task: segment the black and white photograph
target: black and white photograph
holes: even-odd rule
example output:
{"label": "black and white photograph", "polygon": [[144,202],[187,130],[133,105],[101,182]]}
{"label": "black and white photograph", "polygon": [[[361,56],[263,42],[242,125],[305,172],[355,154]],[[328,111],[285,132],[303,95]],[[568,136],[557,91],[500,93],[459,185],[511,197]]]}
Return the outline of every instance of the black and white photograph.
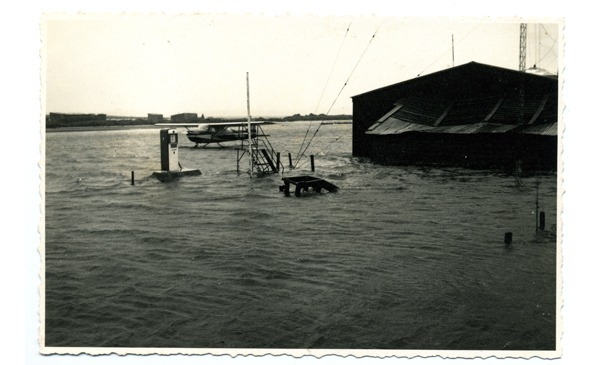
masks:
{"label": "black and white photograph", "polygon": [[41,85],[42,99],[40,350],[41,354],[144,354],[317,355],[559,358],[562,354],[562,157],[563,18],[480,18],[219,14],[45,14],[41,17]]}

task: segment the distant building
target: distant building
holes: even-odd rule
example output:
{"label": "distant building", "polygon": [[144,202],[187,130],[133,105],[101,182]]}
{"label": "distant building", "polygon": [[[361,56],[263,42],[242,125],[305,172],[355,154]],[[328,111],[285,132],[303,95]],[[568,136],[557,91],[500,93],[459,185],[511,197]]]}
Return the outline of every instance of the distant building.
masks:
{"label": "distant building", "polygon": [[193,121],[194,121],[198,118],[197,113],[180,113],[182,114],[171,115],[171,122],[182,123]]}
{"label": "distant building", "polygon": [[148,121],[152,123],[159,123],[163,121],[163,115],[161,114],[150,114],[149,112],[148,117]]}
{"label": "distant building", "polygon": [[106,122],[107,117],[106,114],[76,114],[54,113],[49,113],[48,118],[46,122],[47,127],[51,127],[55,125],[70,125],[68,124],[76,125],[85,122],[88,124],[96,122]]}
{"label": "distant building", "polygon": [[558,78],[543,76],[471,62],[467,64],[419,77],[352,97],[353,103],[353,156],[370,157],[375,163],[401,165],[443,165],[482,168],[501,168],[514,169],[518,161],[527,169],[557,170],[558,104]]}

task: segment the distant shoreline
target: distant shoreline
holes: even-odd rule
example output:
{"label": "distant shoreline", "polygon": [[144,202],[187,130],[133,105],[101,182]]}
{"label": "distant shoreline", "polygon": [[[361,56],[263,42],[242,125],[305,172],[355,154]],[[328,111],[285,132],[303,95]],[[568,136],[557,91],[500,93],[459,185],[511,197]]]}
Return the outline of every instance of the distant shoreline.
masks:
{"label": "distant shoreline", "polygon": [[[158,118],[130,117],[120,117],[112,116],[108,119],[106,114],[72,114],[50,113],[46,116],[46,130],[59,129],[63,131],[73,128],[73,130],[87,130],[82,128],[93,128],[90,130],[106,130],[128,128],[135,126],[142,128],[151,128],[156,123],[169,123],[171,120],[162,117]],[[252,121],[263,122],[276,122],[318,121],[324,122],[327,121],[331,122],[340,121],[352,121],[352,115],[341,114],[339,115],[312,114],[305,115],[295,114],[291,116],[281,117],[254,117]],[[242,122],[247,119],[242,117],[234,118],[225,118],[203,117],[199,118],[194,114],[196,117],[175,122],[198,123],[207,123]]]}
{"label": "distant shoreline", "polygon": [[[163,126],[157,126],[153,124],[133,124],[131,125],[105,125],[83,126],[61,127],[46,127],[46,133],[69,132],[101,131],[123,130],[140,129],[160,129],[165,127]],[[321,123],[325,125],[336,124],[352,124],[351,116],[350,119],[341,119],[324,121]],[[284,120],[286,121],[278,120],[271,120],[263,119],[263,121],[278,123],[305,122],[309,120]],[[221,120],[219,121],[213,121],[214,123],[225,122]],[[205,121],[206,123],[210,123],[212,121]]]}
{"label": "distant shoreline", "polygon": [[45,128],[47,133],[65,132],[86,131],[101,131],[120,130],[143,129],[160,129],[160,126],[150,125],[144,124],[146,125],[123,125],[89,126],[58,127]]}

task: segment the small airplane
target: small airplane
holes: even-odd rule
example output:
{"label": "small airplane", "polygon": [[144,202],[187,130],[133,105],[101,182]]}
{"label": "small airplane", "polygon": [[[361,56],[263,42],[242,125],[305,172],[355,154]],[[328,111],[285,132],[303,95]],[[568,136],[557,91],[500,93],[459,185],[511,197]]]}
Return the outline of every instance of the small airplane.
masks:
{"label": "small airplane", "polygon": [[[243,141],[248,139],[248,134],[247,132],[248,122],[242,122],[205,123],[160,123],[154,124],[160,126],[183,127],[187,129],[186,135],[190,141],[196,143],[195,148],[200,144],[204,144],[204,147],[212,143],[217,143],[220,147],[222,142]],[[270,122],[254,121],[250,122],[251,127],[250,129],[252,138],[262,137],[266,137],[259,125],[268,124],[275,124]],[[197,127],[191,130],[190,127]]]}

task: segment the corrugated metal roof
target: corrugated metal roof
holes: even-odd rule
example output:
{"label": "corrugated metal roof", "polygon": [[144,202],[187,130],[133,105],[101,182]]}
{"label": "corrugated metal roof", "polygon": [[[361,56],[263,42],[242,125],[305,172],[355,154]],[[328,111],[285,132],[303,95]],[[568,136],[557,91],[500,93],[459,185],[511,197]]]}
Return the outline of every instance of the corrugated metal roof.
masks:
{"label": "corrugated metal roof", "polygon": [[504,124],[495,124],[493,125],[498,126],[492,131],[489,132],[491,133],[504,133],[514,129],[518,127],[518,125]]}
{"label": "corrugated metal roof", "polygon": [[427,131],[435,127],[413,123],[405,122],[404,121],[402,125],[398,125],[395,129],[389,129],[382,134],[398,134],[403,133],[409,131]]}
{"label": "corrugated metal roof", "polygon": [[[494,133],[505,133],[517,129],[520,125],[515,125],[499,124],[484,122],[466,125],[446,126],[436,127],[402,121],[394,118],[390,118],[371,130],[366,132],[366,134],[373,135],[389,135],[400,134],[410,132],[438,133],[451,134],[471,134]],[[550,135],[557,135],[558,122],[553,124],[537,125],[523,129],[523,133],[527,134]]]}
{"label": "corrugated metal roof", "polygon": [[[483,133],[504,133],[509,132],[516,128],[522,133],[533,134],[557,135],[556,119],[551,118],[556,112],[556,100],[548,94],[537,93],[524,95],[516,93],[512,95],[506,95],[501,99],[494,97],[477,97],[465,98],[455,102],[425,100],[418,97],[409,97],[401,99],[401,103],[379,119],[367,129],[366,133],[372,135],[385,135],[398,134],[414,131],[441,133],[468,134]],[[525,122],[534,123],[530,125]]]}
{"label": "corrugated metal roof", "polygon": [[386,120],[387,121],[375,123],[365,134],[379,135],[388,134],[399,134],[408,131],[407,129],[417,125],[417,124],[399,120],[393,117],[391,117]]}
{"label": "corrugated metal roof", "polygon": [[528,134],[549,135],[557,135],[558,133],[558,123],[551,123],[553,124],[535,125],[524,129],[523,133]]}

